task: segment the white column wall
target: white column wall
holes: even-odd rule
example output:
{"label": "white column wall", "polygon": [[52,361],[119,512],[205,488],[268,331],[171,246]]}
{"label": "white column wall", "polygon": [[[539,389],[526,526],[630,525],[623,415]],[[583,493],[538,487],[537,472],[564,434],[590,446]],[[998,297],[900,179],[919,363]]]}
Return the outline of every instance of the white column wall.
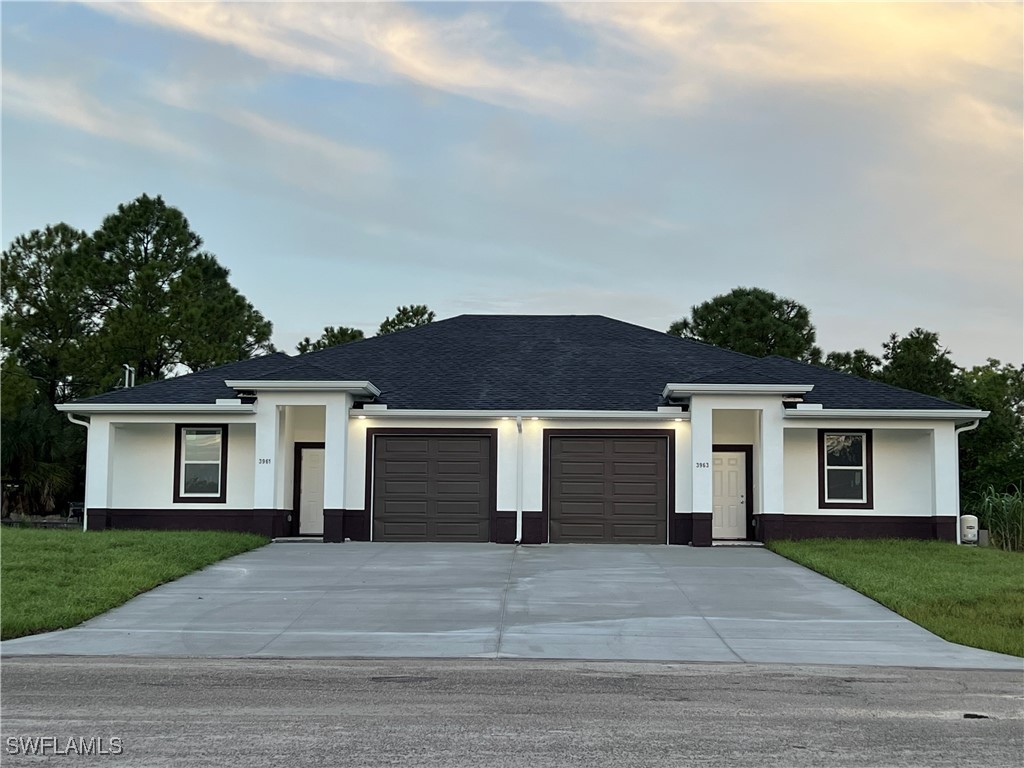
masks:
{"label": "white column wall", "polygon": [[707,397],[695,396],[691,399],[690,410],[691,442],[691,466],[692,480],[690,510],[695,513],[713,513],[713,421],[714,399]]}
{"label": "white column wall", "polygon": [[693,511],[692,502],[693,475],[692,428],[690,421],[685,421],[672,424],[676,432],[675,449],[675,502],[674,511],[678,513],[689,513]]}
{"label": "white column wall", "polygon": [[324,428],[325,455],[324,492],[324,509],[345,509],[346,467],[348,459],[349,413],[352,403],[352,396],[346,393],[332,395],[326,402]]}
{"label": "white column wall", "polygon": [[760,501],[759,512],[763,514],[780,514],[785,512],[785,454],[784,431],[784,412],[780,402],[761,411],[760,430]]}
{"label": "white column wall", "polygon": [[959,516],[959,448],[954,423],[948,423],[935,428],[931,433],[932,453],[932,473],[934,488],[932,511],[933,516]]}
{"label": "white column wall", "polygon": [[278,467],[283,464],[280,447],[281,443],[282,421],[281,407],[274,396],[262,395],[257,399],[255,419],[255,446],[253,488],[253,505],[255,509],[276,509],[283,500],[283,483],[279,483],[279,476],[283,477],[283,465],[280,473]]}
{"label": "white column wall", "polygon": [[92,416],[88,430],[86,464],[86,480],[85,503],[86,509],[103,509],[110,507],[112,478],[111,459],[114,448],[114,427],[109,417]]}

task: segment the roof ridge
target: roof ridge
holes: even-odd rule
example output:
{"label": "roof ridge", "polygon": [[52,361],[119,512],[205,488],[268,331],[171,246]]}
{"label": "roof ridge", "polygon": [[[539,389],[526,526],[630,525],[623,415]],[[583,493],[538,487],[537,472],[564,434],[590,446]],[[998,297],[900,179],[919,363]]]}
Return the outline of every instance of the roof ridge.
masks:
{"label": "roof ridge", "polygon": [[368,342],[381,340],[440,325],[459,318],[472,316],[464,314],[447,318],[443,318],[411,327],[401,329],[385,334],[377,334],[373,336],[364,336],[363,338],[331,345],[327,347],[295,355],[292,359],[297,360],[314,356],[320,356],[324,353],[343,347],[351,347],[364,344]]}

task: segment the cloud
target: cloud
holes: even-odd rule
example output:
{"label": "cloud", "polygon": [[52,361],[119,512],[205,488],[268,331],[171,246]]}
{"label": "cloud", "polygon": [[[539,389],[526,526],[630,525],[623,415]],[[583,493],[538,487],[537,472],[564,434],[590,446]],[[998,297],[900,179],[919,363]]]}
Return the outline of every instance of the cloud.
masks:
{"label": "cloud", "polygon": [[337,142],[320,134],[307,131],[287,123],[271,119],[248,110],[236,110],[219,115],[223,120],[237,126],[277,147],[287,147],[317,163],[319,175],[324,175],[325,166],[330,167],[331,171],[368,175],[380,173],[388,167],[387,157],[382,153]]}
{"label": "cloud", "polygon": [[[433,15],[399,4],[253,3],[171,3],[93,4],[95,9],[130,22],[159,26],[231,47],[286,71],[370,84],[407,82],[501,106],[574,118],[620,120],[638,110],[653,115],[700,107],[733,88],[823,86],[869,100],[879,95],[870,89],[929,92],[942,103],[934,111],[950,111],[966,95],[990,113],[1010,112],[1008,119],[1020,123],[1021,4],[933,3],[568,3],[557,6],[567,36],[584,42],[583,53],[569,58],[555,45],[536,52],[516,40],[499,10],[481,5],[460,14]],[[1004,132],[1001,120],[969,124],[952,121],[931,136],[958,142],[990,126],[1000,143]]]}
{"label": "cloud", "polygon": [[729,77],[757,81],[924,84],[934,85],[938,81],[962,81],[973,68],[1015,73],[1021,68],[1021,7],[1017,4],[989,5],[970,4],[786,3],[751,3],[717,4],[679,3],[659,4],[569,3],[559,7],[568,18],[594,29],[608,43],[646,58],[664,56],[682,66],[678,74]]}
{"label": "cloud", "polygon": [[169,28],[235,48],[289,71],[342,80],[376,84],[406,80],[439,90],[495,104],[541,111],[558,111],[592,99],[595,82],[586,72],[558,61],[538,59],[510,43],[483,13],[468,13],[450,19],[427,18],[410,8],[392,4],[261,3],[201,4],[170,2],[121,4],[94,3],[94,9],[126,20]]}
{"label": "cloud", "polygon": [[966,93],[960,93],[936,110],[929,127],[932,133],[937,139],[971,145],[999,154],[1019,153],[1024,137],[1024,128],[1020,115],[1008,108],[993,104]]}
{"label": "cloud", "polygon": [[25,116],[71,127],[96,136],[184,157],[194,157],[197,153],[195,148],[160,128],[150,119],[137,110],[117,108],[101,102],[72,78],[58,78],[29,75],[6,69],[3,74],[3,109]]}

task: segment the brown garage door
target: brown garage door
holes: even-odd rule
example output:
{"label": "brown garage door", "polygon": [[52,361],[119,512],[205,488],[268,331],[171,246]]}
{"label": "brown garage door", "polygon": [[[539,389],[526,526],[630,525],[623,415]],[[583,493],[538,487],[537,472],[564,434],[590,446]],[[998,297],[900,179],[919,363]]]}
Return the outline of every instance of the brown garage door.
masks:
{"label": "brown garage door", "polygon": [[598,543],[607,542],[630,543],[665,543],[667,539],[668,489],[667,439],[662,437],[552,437],[550,448],[550,483],[549,487],[550,537],[551,542]]}
{"label": "brown garage door", "polygon": [[379,541],[434,541],[487,542],[490,538],[491,479],[490,475],[491,439],[487,436],[399,436],[377,435],[375,439],[373,491],[373,539]]}

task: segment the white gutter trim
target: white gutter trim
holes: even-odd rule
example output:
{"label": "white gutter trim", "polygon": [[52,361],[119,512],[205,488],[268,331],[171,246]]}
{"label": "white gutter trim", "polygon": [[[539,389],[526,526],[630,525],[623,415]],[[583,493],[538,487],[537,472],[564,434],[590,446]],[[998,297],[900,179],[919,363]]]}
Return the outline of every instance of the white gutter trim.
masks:
{"label": "white gutter trim", "polygon": [[662,394],[665,398],[673,396],[692,394],[716,394],[731,395],[754,394],[803,394],[813,390],[814,385],[806,384],[706,384],[669,383],[665,387]]}
{"label": "white gutter trim", "polygon": [[[90,422],[77,419],[73,413],[67,411],[66,415],[69,421],[70,422],[77,425],[82,426],[88,429],[90,426]],[[88,526],[87,522],[88,518],[88,507],[83,503],[82,522],[82,528],[83,532],[88,530]]]}
{"label": "white gutter trim", "polygon": [[198,413],[235,413],[250,414],[255,413],[255,404],[249,404],[142,404],[112,403],[80,404],[69,403],[54,405],[57,410],[64,413],[89,414],[104,414],[108,413],[119,414]]}
{"label": "white gutter trim", "polygon": [[842,418],[891,419],[969,419],[973,420],[985,418],[989,415],[989,411],[946,409],[820,409],[816,410],[806,409],[784,409],[784,419],[817,419]]}
{"label": "white gutter trim", "polygon": [[523,499],[524,475],[523,458],[524,454],[522,420],[522,416],[516,416],[517,436],[517,476],[516,499],[516,527],[515,544],[519,546],[522,542],[523,526]]}
{"label": "white gutter trim", "polygon": [[69,421],[70,422],[77,425],[82,426],[88,429],[90,425],[90,422],[76,419],[74,413],[70,412],[66,412],[66,415]]}
{"label": "white gutter trim", "polygon": [[957,470],[955,479],[957,508],[958,512],[956,523],[956,545],[962,544],[961,535],[960,517],[962,513],[960,506],[960,482],[959,459],[959,438],[962,433],[976,429],[980,424],[980,418],[956,428],[954,432],[957,455]]}
{"label": "white gutter trim", "polygon": [[314,381],[276,380],[225,380],[226,386],[238,390],[272,391],[279,390],[307,390],[351,392],[376,396],[380,395],[380,390],[369,381],[332,381],[328,380]]}
{"label": "white gutter trim", "polygon": [[380,411],[374,410],[352,409],[349,414],[349,418],[384,419],[465,418],[470,419],[506,419],[518,418],[527,419],[590,419],[670,421],[689,420],[689,414],[685,412],[566,410],[538,410],[522,411],[514,409],[482,409],[478,410],[466,409],[453,410],[437,409],[389,409]]}

